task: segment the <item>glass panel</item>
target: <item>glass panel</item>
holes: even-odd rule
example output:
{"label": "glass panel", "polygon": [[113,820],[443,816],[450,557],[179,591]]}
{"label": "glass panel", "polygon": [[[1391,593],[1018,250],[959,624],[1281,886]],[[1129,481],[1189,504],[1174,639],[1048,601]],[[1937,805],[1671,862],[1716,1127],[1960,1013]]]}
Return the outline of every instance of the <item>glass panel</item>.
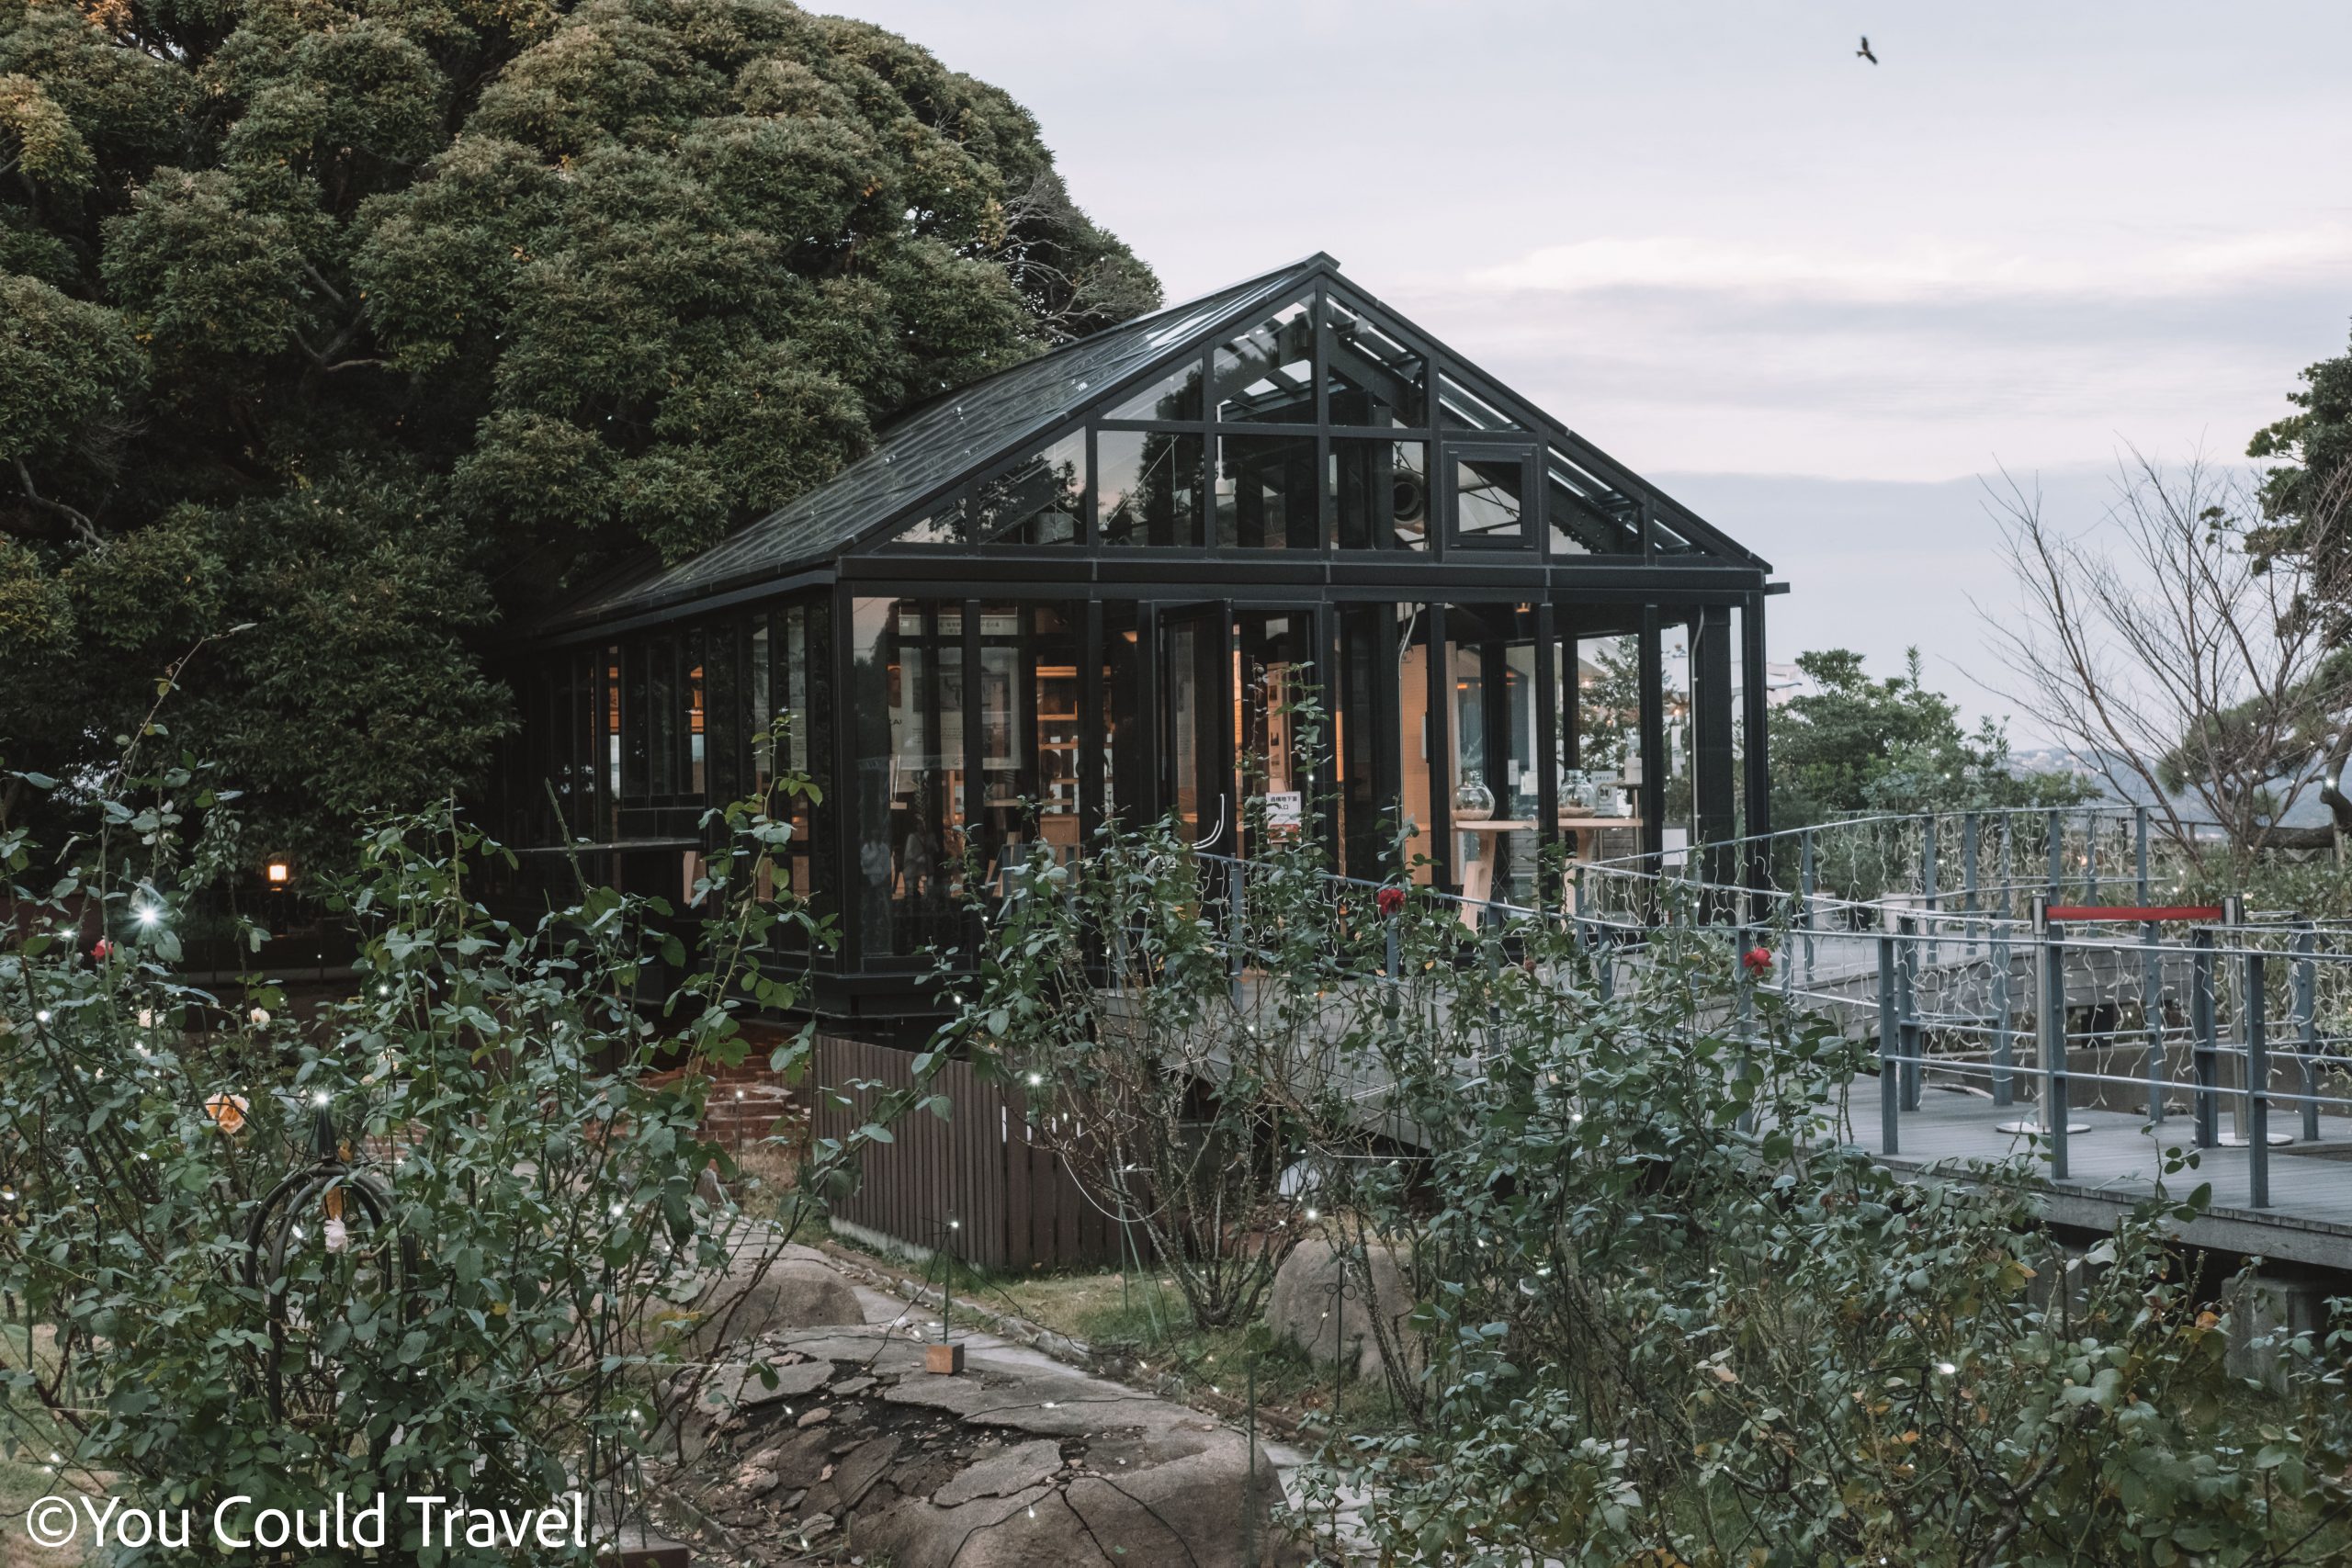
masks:
{"label": "glass panel", "polygon": [[1199,421],[1202,416],[1202,366],[1196,360],[1140,389],[1107,411],[1103,417],[1117,420],[1159,421]]}
{"label": "glass panel", "polygon": [[1453,462],[1454,507],[1453,541],[1459,546],[1476,548],[1525,548],[1531,542],[1524,502],[1526,466],[1522,456],[1514,453],[1490,457],[1462,457]]}
{"label": "glass panel", "polygon": [[1319,489],[1315,476],[1316,441],[1312,436],[1223,436],[1219,438],[1216,496],[1216,535],[1214,543],[1224,547],[1316,549],[1320,543]]}
{"label": "glass panel", "polygon": [[750,681],[749,740],[752,756],[752,788],[764,799],[773,779],[775,758],[766,738],[775,710],[772,704],[770,616],[764,612],[756,613],[749,644]]}
{"label": "glass panel", "polygon": [[1081,800],[1080,771],[1081,729],[1089,726],[1081,708],[1079,671],[1082,628],[1071,606],[1041,604],[1028,609],[1030,637],[1026,654],[1031,674],[1036,742],[1034,795],[1035,832],[1065,858],[1075,853],[1080,842]]}
{"label": "glass panel", "polygon": [[1707,553],[1702,547],[1691,542],[1658,518],[1660,508],[1653,507],[1649,526],[1651,553],[1660,556],[1680,556],[1702,555]]}
{"label": "glass panel", "polygon": [[[1148,793],[1143,773],[1147,752],[1139,635],[1136,603],[1114,600],[1103,604],[1103,680],[1104,728],[1102,809],[1105,820],[1117,819],[1123,811],[1138,815],[1148,808]],[[1136,827],[1139,821],[1132,817],[1125,825]]]}
{"label": "glass panel", "polygon": [[647,792],[659,798],[675,794],[680,769],[679,694],[676,643],[670,637],[662,637],[649,645],[649,751],[650,762]]}
{"label": "glass panel", "polygon": [[1436,868],[1432,863],[1442,848],[1432,836],[1435,815],[1431,774],[1437,728],[1431,722],[1430,648],[1431,622],[1426,605],[1406,604],[1395,605],[1401,771],[1399,810],[1411,834],[1405,850],[1413,881],[1425,886],[1432,884]]}
{"label": "glass panel", "polygon": [[1200,540],[1203,436],[1191,434],[1103,430],[1097,433],[1097,513],[1102,542],[1114,545],[1197,546]]}
{"label": "glass panel", "polygon": [[721,803],[740,798],[747,784],[740,764],[747,698],[739,677],[739,651],[743,643],[742,627],[731,618],[706,631],[704,650],[707,689],[705,746],[707,755],[707,796]]}
{"label": "glass panel", "polygon": [[1193,615],[1163,622],[1163,668],[1167,696],[1169,800],[1187,837],[1206,848],[1230,842],[1227,819],[1230,771],[1225,766],[1224,745],[1220,735],[1227,673],[1221,667],[1225,631],[1219,619]]}
{"label": "glass panel", "polygon": [[1307,814],[1319,784],[1312,771],[1314,738],[1301,732],[1296,710],[1312,696],[1315,679],[1310,615],[1242,612],[1236,616],[1236,690],[1233,716],[1245,802],[1240,819],[1242,856],[1263,856],[1274,844],[1295,839],[1309,820]]}
{"label": "glass panel", "polygon": [[1392,826],[1385,806],[1380,760],[1391,747],[1396,696],[1386,683],[1395,678],[1382,656],[1381,618],[1392,613],[1386,604],[1349,604],[1339,607],[1339,694],[1332,705],[1331,750],[1343,874],[1378,880],[1389,874],[1388,840]]}
{"label": "glass panel", "polygon": [[1071,433],[998,478],[978,486],[973,501],[971,532],[974,543],[1075,544],[1079,536],[1085,477],[1084,431]]}
{"label": "glass panel", "polygon": [[1639,851],[1637,811],[1639,721],[1638,639],[1633,637],[1562,637],[1555,664],[1554,703],[1559,716],[1557,799],[1565,844],[1571,855],[1587,860],[1634,853]]}
{"label": "glass panel", "polygon": [[1342,548],[1428,548],[1430,504],[1426,444],[1419,442],[1384,442],[1334,439],[1330,457],[1330,488],[1334,500],[1338,545]]}
{"label": "glass panel", "polygon": [[860,932],[866,956],[910,955],[955,938],[960,920],[956,907],[962,840],[961,614],[927,600],[860,599],[854,602],[853,667],[855,747],[853,761]]}
{"label": "glass panel", "polygon": [[[788,606],[781,619],[776,682],[790,720],[783,765],[830,787],[831,753],[827,739],[832,655],[829,638],[830,605],[821,601]],[[820,818],[831,837],[833,807],[810,804],[805,796],[794,799],[787,807],[794,832],[788,861],[793,892],[815,903],[831,880],[824,863],[815,853]]]}
{"label": "glass panel", "polygon": [[1335,425],[1419,427],[1426,424],[1427,365],[1422,357],[1336,300],[1325,301],[1331,333],[1326,376],[1330,423]]}
{"label": "glass panel", "polygon": [[1605,484],[1555,450],[1546,453],[1545,516],[1551,552],[1555,556],[1586,554],[1635,556],[1641,555],[1638,503]]}
{"label": "glass panel", "polygon": [[1695,765],[1695,728],[1691,721],[1690,637],[1689,627],[1678,625],[1663,628],[1660,640],[1666,759],[1662,840],[1666,868],[1678,872],[1686,868],[1693,818]]}
{"label": "glass panel", "polygon": [[1521,428],[1516,422],[1449,376],[1440,376],[1441,423],[1449,428],[1479,431],[1502,431]]}
{"label": "glass panel", "polygon": [[1453,605],[1447,610],[1448,666],[1453,691],[1450,804],[1460,886],[1467,898],[1526,904],[1532,896],[1538,848],[1534,656],[1532,611],[1492,605]]}
{"label": "glass panel", "polygon": [[605,770],[605,795],[608,816],[603,827],[607,839],[617,839],[618,802],[623,793],[623,660],[620,647],[612,644],[605,650],[604,752]]}
{"label": "glass panel", "polygon": [[938,503],[928,515],[906,526],[893,536],[893,543],[927,545],[959,544],[966,542],[965,506],[962,497],[951,497]]}
{"label": "glass panel", "polygon": [[1216,349],[1213,355],[1213,384],[1216,420],[1226,423],[1317,423],[1312,320],[1306,303],[1291,304],[1242,337]]}
{"label": "glass panel", "polygon": [[[699,795],[707,793],[708,780],[707,676],[705,663],[697,661],[685,674],[684,740],[686,767],[683,782],[687,793]],[[698,646],[702,639],[698,634],[694,640]]]}

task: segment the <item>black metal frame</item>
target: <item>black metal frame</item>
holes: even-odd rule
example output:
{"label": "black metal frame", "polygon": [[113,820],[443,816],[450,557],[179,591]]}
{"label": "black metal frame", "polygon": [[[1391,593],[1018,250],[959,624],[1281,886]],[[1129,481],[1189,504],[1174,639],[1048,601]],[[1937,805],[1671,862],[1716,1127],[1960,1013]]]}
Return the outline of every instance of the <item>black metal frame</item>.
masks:
{"label": "black metal frame", "polygon": [[[1341,667],[1340,623],[1352,606],[1426,604],[1432,758],[1449,755],[1447,606],[1508,605],[1531,612],[1536,648],[1538,807],[1545,842],[1556,838],[1556,766],[1577,756],[1573,638],[1631,634],[1640,642],[1643,848],[1659,849],[1666,770],[1661,642],[1672,626],[1690,628],[1697,822],[1702,837],[1729,839],[1743,803],[1746,832],[1765,831],[1763,608],[1770,567],[1317,260],[1295,287],[1206,321],[1127,376],[1076,395],[1070,408],[1008,451],[976,453],[969,467],[903,502],[824,560],[560,631],[537,644],[546,665],[578,671],[586,645],[592,732],[608,711],[600,682],[609,654],[671,639],[697,650],[711,713],[707,783],[715,787],[744,767],[718,761],[716,736],[741,716],[718,712],[719,669],[748,672],[746,616],[788,601],[827,609],[822,645],[801,650],[813,696],[811,753],[828,804],[811,821],[831,887],[845,897],[859,868],[848,767],[857,753],[850,686],[854,601],[883,597],[963,604],[965,822],[980,821],[978,608],[983,602],[1056,602],[1077,609],[1081,714],[1102,715],[1103,658],[1112,617],[1136,633],[1132,689],[1140,715],[1131,776],[1149,782],[1150,799],[1118,804],[1156,814],[1172,800],[1161,630],[1171,615],[1206,608],[1225,628],[1229,662],[1236,613],[1286,609],[1306,615],[1327,671]],[[1112,544],[1102,540],[1095,464],[1101,433],[1129,430],[1198,436],[1201,446],[1193,545]],[[953,502],[969,515],[979,490],[1081,431],[1084,458],[1070,542],[903,543],[898,534]],[[1313,442],[1314,547],[1240,547],[1216,544],[1220,444],[1239,436]],[[1295,304],[1311,314],[1313,423],[1217,422],[1216,347]],[[1341,547],[1335,453],[1352,442],[1422,443],[1426,497],[1421,547]],[[1420,360],[1422,423],[1398,427],[1331,423],[1336,306]],[[1453,467],[1463,457],[1521,460],[1525,545],[1504,548],[1464,546],[1453,533]],[[844,945],[822,1005],[842,1010],[922,1011],[908,977],[926,962],[870,954],[853,900],[842,899]],[[623,840],[693,836],[687,818],[712,797],[636,793],[607,802],[605,757],[589,759],[590,818]],[[1571,469],[1591,491],[1577,506],[1641,539],[1639,554],[1562,549],[1551,476]],[[1189,364],[1199,367],[1199,419],[1111,421],[1104,412]],[[1102,739],[1091,723],[1080,734],[1080,831],[1090,836],[1103,819]],[[1382,800],[1397,802],[1407,739],[1393,714],[1370,742]],[[1397,704],[1394,615],[1376,617],[1373,712]],[[1442,880],[1453,879],[1449,801],[1432,797],[1427,827]],[[1744,770],[1734,768],[1734,609],[1741,612],[1736,661],[1746,676],[1737,721],[1747,736]],[[1444,417],[1443,402],[1479,403],[1515,429],[1467,428]],[[1566,721],[1551,702],[1565,646],[1571,698]],[[776,648],[772,705],[782,705],[786,650]],[[752,687],[748,676],[730,682],[726,702],[740,708]],[[1222,757],[1235,761],[1228,713],[1218,717]],[[513,787],[538,790],[526,762]],[[623,729],[639,725],[625,689]]]}

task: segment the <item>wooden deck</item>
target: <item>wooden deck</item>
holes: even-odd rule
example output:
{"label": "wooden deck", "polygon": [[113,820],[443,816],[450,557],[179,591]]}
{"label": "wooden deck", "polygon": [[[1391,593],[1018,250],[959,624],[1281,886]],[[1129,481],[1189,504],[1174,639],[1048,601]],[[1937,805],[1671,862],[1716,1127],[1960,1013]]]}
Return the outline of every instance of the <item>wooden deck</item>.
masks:
{"label": "wooden deck", "polygon": [[[2246,1148],[2224,1146],[2200,1150],[2198,1167],[2171,1179],[2170,1190],[2184,1197],[2202,1182],[2213,1188],[2211,1210],[2181,1231],[2186,1242],[2221,1250],[2352,1271],[2352,1118],[2323,1117],[2321,1143],[2276,1145],[2269,1150],[2270,1208],[2250,1208]],[[2193,1148],[2193,1127],[2187,1117],[2170,1117],[2160,1126],[2161,1141],[2150,1135],[2143,1115],[2077,1109],[2071,1120],[2090,1129],[2068,1137],[2069,1179],[2060,1182],[2044,1179],[2049,1216],[2054,1224],[2109,1231],[2154,1189],[2163,1148]],[[2032,1156],[2025,1139],[1996,1125],[2036,1114],[2030,1103],[1997,1108],[1987,1100],[1928,1085],[1919,1110],[1901,1114],[1894,1155],[1881,1147],[1877,1077],[1864,1076],[1851,1085],[1850,1115],[1855,1144],[1896,1169],[1958,1173],[1969,1163]]]}

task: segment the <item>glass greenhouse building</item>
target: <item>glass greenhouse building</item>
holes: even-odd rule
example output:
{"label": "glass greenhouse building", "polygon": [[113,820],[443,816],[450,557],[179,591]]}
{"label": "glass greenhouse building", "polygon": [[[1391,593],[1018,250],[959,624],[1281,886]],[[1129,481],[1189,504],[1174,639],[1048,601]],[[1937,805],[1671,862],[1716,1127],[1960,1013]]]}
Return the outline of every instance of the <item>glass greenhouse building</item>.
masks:
{"label": "glass greenhouse building", "polygon": [[[1320,254],[1044,354],[907,413],[840,475],[695,558],[592,590],[537,627],[516,671],[526,724],[504,776],[510,842],[570,852],[623,887],[675,897],[700,870],[705,807],[752,792],[775,765],[808,772],[823,788],[789,859],[793,884],[839,923],[841,945],[820,960],[820,1010],[876,1021],[927,1011],[928,950],[960,940],[963,885],[1041,840],[1072,852],[1104,821],[1173,815],[1204,848],[1248,857],[1254,834],[1296,831],[1301,799],[1320,799],[1335,860],[1355,876],[1412,876],[1474,897],[1559,903],[1566,890],[1536,886],[1546,844],[1584,858],[1679,849],[1765,829],[1762,653],[1770,566],[1346,279]],[[776,715],[791,719],[784,757],[757,742]],[[1297,709],[1311,693],[1317,736]]]}

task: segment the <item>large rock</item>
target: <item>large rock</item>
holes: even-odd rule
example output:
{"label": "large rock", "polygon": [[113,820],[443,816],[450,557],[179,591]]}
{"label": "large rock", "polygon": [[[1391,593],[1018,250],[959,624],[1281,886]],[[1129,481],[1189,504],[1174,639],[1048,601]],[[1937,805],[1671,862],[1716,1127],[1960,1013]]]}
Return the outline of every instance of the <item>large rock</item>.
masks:
{"label": "large rock", "polygon": [[709,1358],[727,1348],[778,1330],[862,1324],[865,1316],[854,1291],[818,1251],[797,1246],[785,1247],[778,1256],[747,1248],[737,1253],[729,1269],[710,1285],[694,1303],[689,1343],[695,1357]]}
{"label": "large rock", "polygon": [[794,1562],[804,1540],[906,1568],[1228,1568],[1298,1562],[1272,1523],[1283,1488],[1272,1461],[1241,1434],[1202,1414],[1009,1348],[969,1348],[962,1374],[927,1373],[920,1343],[874,1325],[771,1334],[757,1353],[831,1364],[831,1381],[806,1396],[828,1411],[821,1424],[797,1427],[781,1400],[745,1404],[717,1420],[710,1450],[693,1468],[707,1480],[698,1502],[760,1563]]}
{"label": "large rock", "polygon": [[[1385,1359],[1373,1326],[1375,1311],[1387,1321],[1393,1341],[1402,1345],[1408,1338],[1403,1322],[1414,1306],[1394,1251],[1376,1246],[1367,1247],[1363,1271],[1351,1267],[1329,1239],[1309,1238],[1297,1245],[1277,1273],[1269,1293],[1266,1320],[1275,1334],[1300,1346],[1317,1363],[1346,1365],[1360,1378],[1380,1377]],[[1367,1301],[1363,1275],[1368,1272],[1372,1293]]]}

